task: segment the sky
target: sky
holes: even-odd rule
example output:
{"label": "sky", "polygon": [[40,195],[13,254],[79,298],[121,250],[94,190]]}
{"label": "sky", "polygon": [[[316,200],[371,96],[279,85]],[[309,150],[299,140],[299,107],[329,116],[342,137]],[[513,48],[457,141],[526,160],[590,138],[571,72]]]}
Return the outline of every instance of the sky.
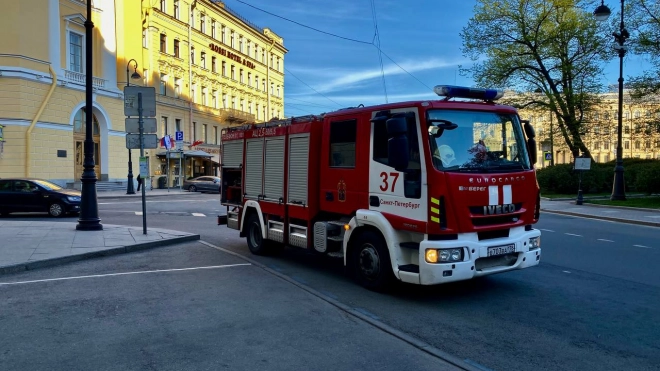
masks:
{"label": "sky", "polygon": [[[474,81],[458,72],[459,66],[469,66],[472,62],[462,54],[462,40],[459,34],[472,16],[476,0],[373,0],[382,54],[382,68],[386,76],[383,82],[378,49],[369,43],[377,42],[371,0],[225,0],[225,5],[260,27],[269,28],[284,39],[284,46],[289,50],[284,59],[285,77],[284,89],[285,117],[291,117],[333,111],[342,108],[413,100],[438,99],[431,89],[438,84],[472,86]],[[650,66],[643,58],[628,54],[624,63],[624,77],[639,75],[641,71]],[[613,58],[612,62],[604,66],[603,83],[618,84],[618,58]],[[342,37],[334,37],[282,19],[277,16]],[[615,9],[617,1],[608,0],[610,8]],[[274,14],[268,14],[255,7]]]}

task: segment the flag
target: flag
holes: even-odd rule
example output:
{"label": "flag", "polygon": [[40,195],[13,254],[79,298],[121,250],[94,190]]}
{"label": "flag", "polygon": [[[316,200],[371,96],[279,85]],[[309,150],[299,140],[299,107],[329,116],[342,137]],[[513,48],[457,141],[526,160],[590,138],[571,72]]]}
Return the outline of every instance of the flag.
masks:
{"label": "flag", "polygon": [[166,148],[168,151],[172,146],[172,141],[171,136],[167,135],[162,138],[161,139],[161,146]]}

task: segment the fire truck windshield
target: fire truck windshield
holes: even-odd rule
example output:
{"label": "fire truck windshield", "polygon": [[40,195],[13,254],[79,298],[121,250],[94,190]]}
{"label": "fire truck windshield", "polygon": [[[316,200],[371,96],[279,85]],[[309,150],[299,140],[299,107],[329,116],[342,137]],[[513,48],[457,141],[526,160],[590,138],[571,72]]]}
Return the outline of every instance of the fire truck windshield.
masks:
{"label": "fire truck windshield", "polygon": [[531,169],[527,152],[524,134],[517,115],[492,112],[466,111],[456,110],[436,110],[427,111],[427,119],[430,147],[434,167],[440,171],[463,172],[510,172]]}

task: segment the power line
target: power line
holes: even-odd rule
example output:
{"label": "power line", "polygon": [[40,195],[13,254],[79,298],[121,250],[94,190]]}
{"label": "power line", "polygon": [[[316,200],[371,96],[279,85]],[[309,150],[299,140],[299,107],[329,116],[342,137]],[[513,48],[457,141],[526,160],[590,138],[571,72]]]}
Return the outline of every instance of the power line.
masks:
{"label": "power line", "polygon": [[293,100],[298,101],[303,103],[307,103],[307,105],[311,106],[315,106],[325,108],[335,109],[336,108],[311,102],[303,100],[296,98],[290,97],[286,97],[287,100]]}
{"label": "power line", "polygon": [[238,2],[253,8],[260,11],[276,17],[298,25],[324,34],[342,39],[359,43],[367,44],[371,44],[370,42],[354,39],[323,31],[313,27],[305,25],[296,21],[278,15],[257,7],[253,5],[247,3],[241,0],[235,0]]}
{"label": "power line", "polygon": [[412,77],[421,84],[430,90],[433,91],[433,89],[420,80],[412,74],[402,67],[390,57],[381,49],[374,45],[380,52],[381,53],[402,70]]}
{"label": "power line", "polygon": [[380,50],[380,39],[377,20],[375,4],[374,0],[371,0],[372,16],[374,24],[374,39],[371,43],[376,46],[378,50],[379,64],[380,64],[381,74],[383,85],[385,97],[385,102],[388,103],[388,99],[386,82],[383,63],[382,54]]}
{"label": "power line", "polygon": [[290,71],[288,69],[284,68],[287,73],[292,75],[293,77],[297,79],[309,88],[318,94],[322,96],[332,102],[336,104],[340,107],[342,107],[342,105],[335,101],[331,99],[325,95],[321,93],[316,90],[299,78],[294,74]]}

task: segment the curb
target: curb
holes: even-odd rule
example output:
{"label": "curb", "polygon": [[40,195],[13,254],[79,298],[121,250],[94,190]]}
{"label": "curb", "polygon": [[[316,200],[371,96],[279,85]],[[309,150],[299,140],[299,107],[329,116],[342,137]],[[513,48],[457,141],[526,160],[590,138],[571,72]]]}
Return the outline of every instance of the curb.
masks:
{"label": "curb", "polygon": [[553,214],[572,216],[580,217],[588,219],[602,220],[623,223],[628,224],[641,225],[653,227],[660,227],[660,222],[650,222],[618,218],[592,215],[589,215],[578,213],[563,211],[549,210],[545,209],[541,209],[542,212]]}
{"label": "curb", "polygon": [[110,248],[106,250],[90,252],[30,262],[0,267],[0,275],[20,272],[61,265],[73,262],[95,258],[134,252],[186,242],[200,240],[200,235],[191,235],[187,236],[182,236],[160,241],[150,241],[127,246],[122,246]]}
{"label": "curb", "polygon": [[606,208],[613,208],[618,209],[633,210],[638,211],[655,212],[660,213],[660,209],[643,208],[635,207],[624,206],[610,205],[606,205],[594,204],[588,202],[588,201],[582,204],[582,206],[587,206],[591,207]]}
{"label": "curb", "polygon": [[397,329],[371,317],[332,298],[284,274],[278,272],[254,260],[242,255],[201,240],[199,242],[207,246],[242,259],[287,282],[292,284],[305,291],[334,306],[342,311],[367,323],[409,344],[414,347],[443,361],[450,365],[466,371],[483,371],[483,369],[472,365],[457,357],[443,351],[425,342],[411,336]]}

